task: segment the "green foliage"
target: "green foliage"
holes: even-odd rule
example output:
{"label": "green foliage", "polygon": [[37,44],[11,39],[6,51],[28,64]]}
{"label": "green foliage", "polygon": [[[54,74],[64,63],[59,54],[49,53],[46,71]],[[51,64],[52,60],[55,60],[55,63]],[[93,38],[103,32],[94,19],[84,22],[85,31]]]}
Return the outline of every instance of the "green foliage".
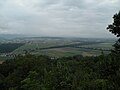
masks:
{"label": "green foliage", "polygon": [[23,45],[25,44],[22,43],[8,43],[4,44],[0,44],[0,53],[9,53],[13,51]]}
{"label": "green foliage", "polygon": [[[118,13],[113,16],[113,24],[108,25],[107,29],[112,33],[118,37],[120,37],[120,11]],[[120,38],[119,38],[117,42],[114,44],[114,48],[116,48],[112,51],[115,52],[113,53],[120,54]]]}
{"label": "green foliage", "polygon": [[[115,54],[111,54],[106,56],[103,54],[101,56],[95,57],[86,57],[80,56],[68,57],[57,59],[50,59],[49,57],[45,56],[38,56],[27,54],[24,56],[19,55],[12,60],[9,60],[0,65],[0,78],[2,78],[0,82],[0,86],[2,90],[119,90],[120,88],[120,83],[119,85],[120,79],[120,70],[119,72],[120,66],[120,56]],[[4,69],[5,67],[5,71]]]}
{"label": "green foliage", "polygon": [[107,29],[111,32],[118,37],[120,37],[120,10],[119,13],[118,13],[113,16],[113,21],[114,19],[113,24],[108,25]]}
{"label": "green foliage", "polygon": [[118,39],[118,41],[112,46],[114,46],[114,50],[111,51],[116,54],[120,54],[120,39]]}

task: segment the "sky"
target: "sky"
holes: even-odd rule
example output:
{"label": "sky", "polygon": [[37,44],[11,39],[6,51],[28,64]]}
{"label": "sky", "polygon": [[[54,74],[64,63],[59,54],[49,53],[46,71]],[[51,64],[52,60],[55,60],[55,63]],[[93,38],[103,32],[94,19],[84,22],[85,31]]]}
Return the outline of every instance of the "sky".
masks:
{"label": "sky", "polygon": [[112,19],[113,15],[119,11],[120,9],[120,0],[0,0],[0,34],[19,34],[39,36],[66,37],[87,37],[94,38],[92,37],[103,38],[107,38],[114,37],[114,35],[113,35],[106,30],[107,25],[112,23],[113,22]]}

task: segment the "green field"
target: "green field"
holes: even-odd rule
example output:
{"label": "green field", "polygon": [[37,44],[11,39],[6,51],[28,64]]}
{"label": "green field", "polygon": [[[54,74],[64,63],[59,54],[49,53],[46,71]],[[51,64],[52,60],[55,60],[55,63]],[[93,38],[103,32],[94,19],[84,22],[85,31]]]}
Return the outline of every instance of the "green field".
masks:
{"label": "green field", "polygon": [[[25,51],[28,51],[29,53],[41,55],[42,53],[42,55],[46,55],[54,57],[60,57],[69,56],[78,55],[89,56],[93,56],[100,55],[102,51],[100,50],[94,50],[97,49],[102,49],[104,52],[105,53],[109,53],[109,51],[104,51],[105,50],[111,50],[112,48],[112,46],[114,42],[108,41],[110,42],[102,41],[101,42],[89,41],[89,42],[81,40],[71,39],[43,39],[45,40],[41,40],[33,42],[27,43],[21,47],[19,48],[14,51],[13,50],[13,54],[18,54],[25,53]],[[80,47],[82,48],[77,48]]]}
{"label": "green field", "polygon": [[[110,52],[111,51],[108,51],[112,49],[112,45],[113,45],[115,41],[113,40],[105,40],[103,39],[98,41],[98,39],[89,39],[73,38],[21,38],[23,39],[19,39],[8,41],[6,41],[6,47],[3,48],[8,48],[7,46],[11,46],[14,47],[14,45],[17,46],[11,50],[13,51],[6,53],[1,53],[0,58],[0,60],[3,60],[13,57],[14,55],[23,54],[27,51],[28,52],[32,54],[41,55],[47,55],[51,57],[64,57],[77,55],[90,56],[95,56],[100,55],[102,51],[106,54]],[[15,45],[15,42],[17,44],[19,45],[16,45]],[[11,44],[13,42],[14,44]],[[9,42],[11,43],[8,43]]]}
{"label": "green field", "polygon": [[97,44],[85,45],[80,46],[83,47],[87,47],[92,48],[105,49],[110,49],[114,47],[112,47],[113,43],[99,43]]}

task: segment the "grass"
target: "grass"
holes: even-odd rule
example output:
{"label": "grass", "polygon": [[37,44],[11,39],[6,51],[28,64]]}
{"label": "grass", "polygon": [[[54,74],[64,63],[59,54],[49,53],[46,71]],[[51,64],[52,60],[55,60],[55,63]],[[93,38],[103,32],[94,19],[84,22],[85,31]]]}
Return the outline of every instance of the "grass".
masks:
{"label": "grass", "polygon": [[[70,47],[60,48],[56,48],[46,49],[40,50],[37,48],[44,48],[52,46],[59,45],[59,43],[56,44],[50,43],[51,44],[47,43],[48,44],[40,43],[28,43],[23,46],[17,49],[12,53],[17,54],[25,53],[24,52],[24,50],[28,50],[30,53],[35,54],[42,55],[40,54],[45,55],[46,55],[54,57],[60,57],[69,56],[80,55],[80,54],[84,56],[93,56],[100,55],[101,53],[101,51],[99,50],[93,50],[78,48]],[[99,43],[97,44],[82,45],[80,46],[82,47],[97,48],[107,49],[111,49],[112,48],[112,44],[110,43]],[[106,51],[105,53],[107,53]]]}
{"label": "grass", "polygon": [[65,57],[77,55],[90,56],[94,56],[102,54],[101,53],[101,51],[92,50],[88,50],[79,48],[56,48],[52,49],[42,50],[31,52],[29,53],[33,54],[42,55],[47,55],[53,57]]}
{"label": "grass", "polygon": [[112,48],[113,43],[98,43],[100,44],[95,44],[87,45],[83,45],[80,47],[87,47],[92,48],[105,49],[112,49],[113,47]]}
{"label": "grass", "polygon": [[[101,54],[101,51],[98,49],[112,49],[112,47],[113,43],[111,42],[97,42],[79,41],[81,40],[77,41],[74,41],[70,39],[65,40],[63,39],[64,40],[54,39],[41,39],[43,40],[38,40],[37,42],[37,40],[29,42],[20,47],[12,52],[12,54],[24,54],[26,49],[29,53],[33,54],[42,55],[47,55],[53,57],[64,57],[77,55],[90,56],[96,56]],[[73,45],[73,47],[71,44],[76,44],[74,45],[78,44],[79,42],[79,46],[84,48],[77,48]],[[71,45],[71,46],[60,47],[50,48],[49,47],[59,46],[63,46],[65,45]],[[86,49],[89,48],[94,48],[97,50],[91,49]],[[109,53],[108,51],[104,51],[104,53]],[[5,58],[7,57],[0,57],[4,59]],[[45,48],[43,49],[40,48]]]}

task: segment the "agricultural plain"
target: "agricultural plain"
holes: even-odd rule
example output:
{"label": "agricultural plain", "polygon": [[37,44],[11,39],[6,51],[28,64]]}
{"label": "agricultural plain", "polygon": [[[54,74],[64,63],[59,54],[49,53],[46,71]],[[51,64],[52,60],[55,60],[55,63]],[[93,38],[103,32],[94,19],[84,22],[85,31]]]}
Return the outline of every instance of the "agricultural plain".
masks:
{"label": "agricultural plain", "polygon": [[[113,49],[112,46],[115,42],[115,39],[97,39],[93,38],[89,39],[87,38],[69,38],[51,37],[27,37],[25,38],[17,38],[5,40],[2,40],[0,44],[0,59],[3,60],[9,58],[11,58],[17,55],[21,54],[25,54],[26,52],[31,54],[42,55],[48,55],[48,56],[56,58],[63,57],[78,55],[89,56],[96,56],[101,54],[101,52],[105,52],[103,53],[107,54]],[[4,46],[4,51],[3,49]]]}

